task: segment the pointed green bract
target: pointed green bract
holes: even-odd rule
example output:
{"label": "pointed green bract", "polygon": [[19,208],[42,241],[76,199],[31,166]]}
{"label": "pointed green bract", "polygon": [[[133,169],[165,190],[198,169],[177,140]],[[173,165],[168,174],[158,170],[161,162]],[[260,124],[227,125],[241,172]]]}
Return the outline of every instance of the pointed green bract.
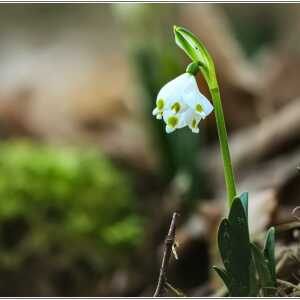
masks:
{"label": "pointed green bract", "polygon": [[216,82],[215,69],[213,61],[210,55],[207,50],[204,46],[202,42],[192,33],[186,29],[178,26],[174,26],[174,30],[175,40],[176,44],[187,54],[192,61],[200,64],[199,66],[206,80],[211,88],[217,87]]}

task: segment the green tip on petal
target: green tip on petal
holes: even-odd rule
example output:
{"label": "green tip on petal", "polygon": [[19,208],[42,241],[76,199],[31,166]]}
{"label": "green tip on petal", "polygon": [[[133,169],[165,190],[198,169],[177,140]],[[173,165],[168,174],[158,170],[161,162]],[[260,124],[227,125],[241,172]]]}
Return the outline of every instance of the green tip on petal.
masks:
{"label": "green tip on petal", "polygon": [[158,110],[162,110],[164,107],[164,100],[162,99],[158,99],[157,104],[156,102]]}
{"label": "green tip on petal", "polygon": [[176,116],[173,116],[169,117],[167,121],[167,125],[171,127],[171,128],[175,128],[178,123],[178,118]]}
{"label": "green tip on petal", "polygon": [[181,107],[179,102],[175,102],[171,107],[172,110],[176,113],[178,113],[179,112]]}
{"label": "green tip on petal", "polygon": [[197,104],[195,108],[197,112],[201,113],[202,111],[203,113],[203,106],[202,108],[201,104]]}

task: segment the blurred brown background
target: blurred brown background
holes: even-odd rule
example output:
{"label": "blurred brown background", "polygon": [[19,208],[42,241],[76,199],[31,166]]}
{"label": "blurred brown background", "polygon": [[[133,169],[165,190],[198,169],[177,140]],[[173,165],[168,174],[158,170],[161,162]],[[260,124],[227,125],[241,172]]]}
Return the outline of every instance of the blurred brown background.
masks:
{"label": "blurred brown background", "polygon": [[[225,191],[215,123],[213,115],[201,124],[199,136],[183,130],[170,135],[165,134],[161,123],[151,117],[156,96],[161,86],[184,71],[188,61],[183,52],[175,45],[172,30],[174,24],[186,27],[202,39],[214,58],[220,84],[233,161],[239,190],[250,192],[250,224],[253,234],[259,238],[268,226],[296,221],[292,211],[299,204],[300,122],[300,89],[299,80],[300,58],[300,5],[294,4],[98,4],[0,4],[0,296],[152,296],[157,279],[163,242],[172,212],[178,210],[181,215],[178,233],[180,261],[172,260],[169,278],[189,296],[215,295],[221,284],[211,271],[211,265],[217,262],[215,234],[218,223],[225,212]],[[278,234],[278,260],[288,251],[295,251],[298,258],[297,237],[293,228]],[[298,262],[280,270],[287,280],[298,281],[290,273],[300,276]],[[208,96],[204,80],[199,76],[199,88]]]}

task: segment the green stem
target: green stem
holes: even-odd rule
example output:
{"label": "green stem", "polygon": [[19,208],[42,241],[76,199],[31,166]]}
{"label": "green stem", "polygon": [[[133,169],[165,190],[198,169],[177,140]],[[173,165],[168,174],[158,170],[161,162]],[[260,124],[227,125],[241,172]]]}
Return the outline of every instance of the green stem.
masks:
{"label": "green stem", "polygon": [[228,144],[228,140],[223,110],[221,100],[220,92],[218,86],[209,89],[210,91],[214,105],[214,109],[217,127],[220,145],[223,161],[225,181],[227,193],[227,199],[229,208],[230,208],[234,198],[236,195],[236,190],[233,170],[231,160],[229,148]]}

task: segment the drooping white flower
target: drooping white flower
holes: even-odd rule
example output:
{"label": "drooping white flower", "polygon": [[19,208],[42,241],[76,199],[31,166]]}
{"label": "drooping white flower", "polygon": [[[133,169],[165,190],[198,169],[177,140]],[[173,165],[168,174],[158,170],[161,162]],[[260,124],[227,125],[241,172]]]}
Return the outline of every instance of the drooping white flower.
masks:
{"label": "drooping white flower", "polygon": [[198,123],[199,125],[200,120],[205,118],[213,111],[213,106],[205,96],[201,94],[198,88],[195,76],[189,73],[184,73],[162,87],[157,97],[156,106],[152,113],[158,119],[163,119],[166,124],[166,132],[170,133],[180,128],[187,126],[195,133],[199,133]]}

